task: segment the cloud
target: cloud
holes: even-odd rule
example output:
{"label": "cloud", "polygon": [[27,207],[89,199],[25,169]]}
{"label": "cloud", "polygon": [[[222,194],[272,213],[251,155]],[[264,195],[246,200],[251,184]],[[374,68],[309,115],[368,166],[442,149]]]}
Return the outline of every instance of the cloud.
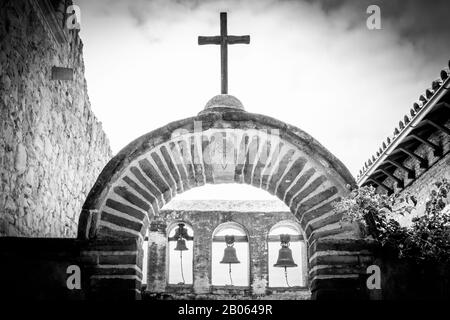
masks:
{"label": "cloud", "polygon": [[[450,2],[446,0],[424,1],[426,0],[404,0],[400,1],[384,0],[362,0],[358,1],[346,0],[319,0],[320,6],[326,14],[331,15],[336,12],[341,11],[352,12],[357,11],[361,12],[371,4],[377,4],[381,9],[381,16],[384,25],[388,26],[389,30],[399,36],[400,43],[405,42],[411,43],[415,49],[422,54],[428,59],[437,59],[442,60],[442,56],[446,59],[450,58],[450,21],[448,17],[450,10]],[[317,2],[317,0],[304,0],[310,3]],[[355,16],[349,13],[348,18],[355,18]]]}
{"label": "cloud", "polygon": [[[82,18],[82,34],[89,92],[94,110],[102,122],[115,152],[138,136],[175,120],[197,114],[209,98],[218,93],[219,83],[219,55],[217,46],[197,46],[197,35],[216,35],[219,31],[219,11],[229,11],[229,34],[251,34],[251,45],[233,45],[229,50],[229,92],[239,97],[247,111],[265,114],[300,127],[317,139],[356,173],[371,154],[378,150],[381,143],[420,95],[439,74],[440,69],[446,65],[449,57],[449,21],[444,17],[449,11],[448,1],[387,1],[313,0],[193,1],[141,0],[129,1],[107,0],[93,1],[81,0]],[[382,30],[369,31],[366,27],[366,9],[369,4],[378,4],[381,8]]]}
{"label": "cloud", "polygon": [[164,19],[168,17],[174,22],[179,18],[180,13],[185,14],[197,10],[201,4],[201,1],[197,0],[191,0],[179,1],[175,0],[171,1],[157,0],[137,0],[135,1],[130,1],[127,5],[130,14],[136,22],[138,26],[142,26],[151,19]]}
{"label": "cloud", "polygon": [[[163,21],[168,24],[175,23],[185,20],[186,16],[219,8],[231,10],[243,10],[251,12],[256,15],[265,13],[269,15],[271,11],[297,12],[302,17],[301,11],[306,13],[319,11],[329,24],[340,23],[347,31],[365,26],[366,8],[372,4],[380,5],[383,26],[398,37],[399,45],[407,43],[411,44],[414,49],[428,58],[440,60],[450,57],[450,20],[448,16],[450,9],[450,0],[435,0],[431,2],[423,0],[404,0],[400,1],[386,0],[281,0],[213,0],[209,1],[193,0],[138,0],[130,1],[110,0],[96,1],[96,5],[89,4],[87,0],[78,0],[83,6],[91,8],[95,6],[104,14],[115,14],[129,16],[138,27],[144,28],[148,24],[154,24]],[[153,38],[159,38],[153,34]]]}

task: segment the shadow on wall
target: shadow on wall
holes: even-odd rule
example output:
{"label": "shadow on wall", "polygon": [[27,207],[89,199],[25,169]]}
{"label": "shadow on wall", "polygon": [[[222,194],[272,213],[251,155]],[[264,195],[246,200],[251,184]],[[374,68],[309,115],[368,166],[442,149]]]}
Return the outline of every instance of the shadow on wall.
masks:
{"label": "shadow on wall", "polygon": [[440,263],[418,264],[412,260],[404,259],[399,259],[393,254],[385,250],[374,263],[380,266],[382,278],[381,276],[382,299],[387,300],[450,300],[450,263]]}

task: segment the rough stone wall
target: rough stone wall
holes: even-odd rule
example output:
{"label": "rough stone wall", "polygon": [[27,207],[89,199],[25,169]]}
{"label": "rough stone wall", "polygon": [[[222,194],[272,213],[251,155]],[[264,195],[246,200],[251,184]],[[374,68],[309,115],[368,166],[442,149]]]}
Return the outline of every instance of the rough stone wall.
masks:
{"label": "rough stone wall", "polygon": [[[442,147],[444,156],[440,159],[433,154],[433,149],[426,145],[422,145],[414,151],[418,155],[428,160],[429,164],[429,169],[420,168],[419,161],[409,158],[404,163],[405,166],[412,169],[416,172],[417,179],[411,183],[411,179],[408,178],[406,173],[398,169],[394,172],[394,176],[404,179],[406,187],[399,193],[401,197],[408,194],[414,196],[418,202],[416,208],[410,215],[398,217],[399,222],[403,225],[410,225],[412,218],[423,214],[425,210],[425,204],[433,187],[433,184],[443,178],[450,180],[450,137],[444,133],[440,132],[431,135],[428,140]],[[396,183],[392,178],[387,178],[384,183],[392,189],[396,189]],[[447,121],[446,126],[450,126],[450,121]]]}
{"label": "rough stone wall", "polygon": [[[242,212],[222,210],[221,209],[213,211],[185,210],[161,210],[160,215],[160,220],[151,222],[149,237],[148,291],[147,298],[171,299],[220,299],[259,298],[264,297],[268,299],[310,299],[309,289],[296,287],[290,288],[273,288],[267,287],[266,293],[260,296],[252,294],[252,284],[263,279],[268,280],[268,256],[267,237],[272,227],[280,221],[290,220],[295,222],[295,218],[290,211],[268,212],[256,212],[248,211]],[[236,222],[246,229],[249,237],[250,265],[250,287],[227,287],[211,285],[211,267],[212,237],[214,231],[220,224],[231,221]],[[166,242],[152,240],[162,238],[161,226],[165,224],[165,228],[178,221],[183,221],[189,224],[193,229],[194,234],[193,271],[193,285],[168,285],[166,276],[167,270],[166,248],[167,244],[167,234],[164,234]],[[157,234],[152,237],[152,230]]]}
{"label": "rough stone wall", "polygon": [[[0,229],[0,235],[36,237],[72,237],[76,235],[78,218],[84,200],[99,173],[111,156],[109,142],[100,124],[91,110],[87,93],[82,52],[83,45],[76,30],[64,30],[67,40],[60,42],[52,33],[48,25],[55,27],[40,10],[36,0],[1,1],[0,22]],[[73,68],[73,80],[52,80],[52,66]],[[55,17],[59,17],[58,27],[62,29],[63,24],[61,12],[55,13]]]}

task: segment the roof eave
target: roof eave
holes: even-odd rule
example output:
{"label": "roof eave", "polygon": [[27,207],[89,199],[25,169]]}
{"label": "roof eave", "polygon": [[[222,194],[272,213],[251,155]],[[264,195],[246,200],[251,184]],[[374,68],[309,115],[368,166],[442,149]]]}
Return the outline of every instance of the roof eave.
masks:
{"label": "roof eave", "polygon": [[440,87],[419,111],[417,115],[405,127],[395,139],[387,148],[383,150],[379,157],[373,163],[371,167],[367,170],[358,178],[357,183],[358,186],[362,186],[367,180],[378,168],[391,153],[403,140],[424,118],[450,89],[450,76],[443,83]]}

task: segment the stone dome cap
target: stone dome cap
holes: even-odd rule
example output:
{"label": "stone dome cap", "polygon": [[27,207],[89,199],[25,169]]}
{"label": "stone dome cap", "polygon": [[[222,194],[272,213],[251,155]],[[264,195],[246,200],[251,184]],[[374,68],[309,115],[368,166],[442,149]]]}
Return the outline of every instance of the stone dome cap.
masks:
{"label": "stone dome cap", "polygon": [[233,109],[241,111],[245,111],[242,102],[234,96],[225,94],[220,94],[222,95],[217,95],[208,101],[204,109],[200,114],[211,111],[220,111],[224,109]]}

